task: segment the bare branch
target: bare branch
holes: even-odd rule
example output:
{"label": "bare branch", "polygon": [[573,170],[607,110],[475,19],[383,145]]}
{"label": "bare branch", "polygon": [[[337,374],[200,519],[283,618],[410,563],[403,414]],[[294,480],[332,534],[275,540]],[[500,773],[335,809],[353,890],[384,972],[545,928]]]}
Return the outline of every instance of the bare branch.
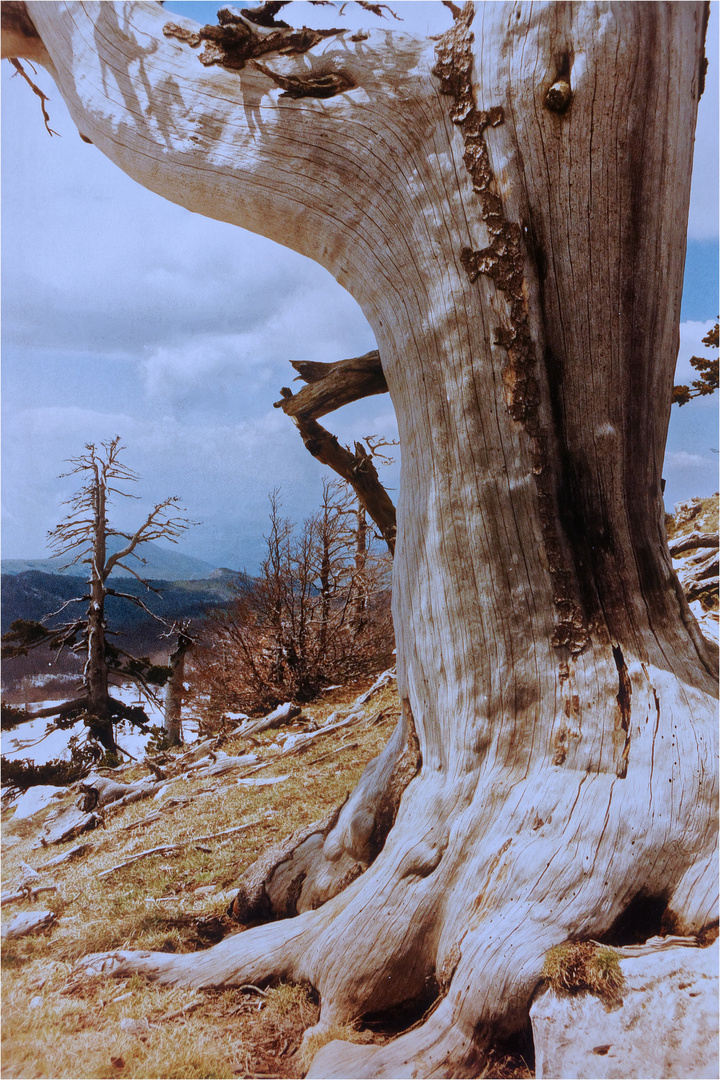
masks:
{"label": "bare branch", "polygon": [[[143,610],[154,619],[161,623],[164,626],[168,626],[167,622],[150,610],[140,598],[131,594],[117,591],[111,588],[106,588],[107,595],[128,600]],[[151,590],[160,596],[160,592],[156,589]]]}
{"label": "bare branch", "polygon": [[46,620],[54,617],[58,615],[67,607],[71,604],[77,603],[86,602],[91,598],[88,594],[83,596],[70,599],[61,605],[61,607],[45,616]]}
{"label": "bare branch", "polygon": [[360,443],[355,444],[355,454],[340,445],[336,437],[313,420],[294,415],[293,419],[300,433],[307,450],[320,461],[330,467],[352,486],[360,503],[379,528],[390,552],[394,553],[396,530],[396,510],[387,492],[380,482],[375,468],[370,457]]}
{"label": "bare branch", "polygon": [[40,98],[42,113],[46,129],[50,136],[56,135],[60,138],[59,133],[50,128],[49,122],[50,118],[45,106],[45,102],[49,99],[30,78],[24,69],[20,61],[15,58],[10,58],[10,62],[15,68],[17,73],[23,77],[35,94]]}
{"label": "bare branch", "polygon": [[192,524],[189,520],[180,518],[167,518],[164,522],[160,519],[169,506],[178,506],[179,498],[173,496],[156,505],[147,517],[145,521],[133,535],[125,548],[109,557],[102,572],[103,578],[107,578],[114,566],[133,552],[136,547],[142,542],[161,537],[171,539],[178,535]]}

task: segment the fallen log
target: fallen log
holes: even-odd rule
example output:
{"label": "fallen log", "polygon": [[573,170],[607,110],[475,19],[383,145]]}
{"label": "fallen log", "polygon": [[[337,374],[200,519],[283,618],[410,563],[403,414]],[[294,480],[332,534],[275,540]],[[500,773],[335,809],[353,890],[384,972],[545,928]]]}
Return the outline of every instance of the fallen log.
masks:
{"label": "fallen log", "polygon": [[251,720],[242,724],[231,732],[231,736],[242,736],[253,735],[279,726],[301,715],[301,707],[291,702],[287,702],[259,720]]}
{"label": "fallen log", "polygon": [[109,778],[91,774],[78,786],[82,794],[78,804],[85,812],[108,806],[119,808],[155,794],[168,781],[147,778],[143,778],[130,784],[119,783]]}
{"label": "fallen log", "polygon": [[7,924],[2,927],[1,936],[4,941],[13,940],[30,934],[48,930],[55,921],[57,917],[55,913],[48,910],[32,912],[24,912],[17,915]]}
{"label": "fallen log", "polygon": [[41,870],[45,870],[57,866],[81,856],[92,850],[92,845],[86,843],[82,843],[77,845],[65,852],[58,855],[51,859],[46,863],[42,865]]}
{"label": "fallen log", "polygon": [[693,533],[669,544],[670,556],[675,557],[687,551],[703,548],[717,549],[720,545],[720,534],[716,533]]}

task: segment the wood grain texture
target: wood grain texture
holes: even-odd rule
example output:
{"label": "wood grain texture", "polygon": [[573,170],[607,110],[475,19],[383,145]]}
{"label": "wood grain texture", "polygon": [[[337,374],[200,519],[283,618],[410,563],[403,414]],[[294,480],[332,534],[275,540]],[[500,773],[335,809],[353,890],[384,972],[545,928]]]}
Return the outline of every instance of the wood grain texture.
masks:
{"label": "wood grain texture", "polygon": [[82,132],[137,181],[198,213],[236,223],[292,247],[326,266],[359,302],[373,327],[400,430],[402,469],[393,599],[401,699],[416,732],[423,766],[406,789],[385,845],[367,870],[315,912],[245,931],[196,956],[120,953],[92,961],[88,967],[201,985],[230,985],[278,976],[307,980],[321,993],[321,1029],[415,998],[435,977],[442,1000],[421,1027],[382,1046],[331,1044],[318,1054],[309,1076],[476,1076],[487,1043],[523,1025],[547,948],[568,938],[606,935],[639,895],[651,898],[676,934],[705,933],[717,918],[717,665],[676,583],[664,533],[660,478],[677,346],[693,137],[701,69],[704,8],[699,4],[593,2],[482,4],[465,8],[441,43],[376,30],[360,40],[339,33],[300,57],[273,56],[272,68],[288,78],[314,70],[346,76],[353,88],[324,100],[288,98],[258,69],[205,68],[189,45],[162,35],[163,10],[150,4],[27,4],[62,94]]}

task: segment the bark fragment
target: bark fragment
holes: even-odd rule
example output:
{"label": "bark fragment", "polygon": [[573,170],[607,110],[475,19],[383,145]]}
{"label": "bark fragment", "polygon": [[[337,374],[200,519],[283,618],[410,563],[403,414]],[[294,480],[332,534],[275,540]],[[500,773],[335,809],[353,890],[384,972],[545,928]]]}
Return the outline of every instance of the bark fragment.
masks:
{"label": "bark fragment", "polygon": [[217,14],[222,17],[220,25],[205,25],[198,31],[193,31],[181,25],[170,22],[163,27],[163,34],[196,48],[203,42],[207,43],[198,58],[204,66],[218,65],[235,70],[241,70],[249,60],[254,60],[269,53],[288,55],[303,55],[324,39],[343,33],[342,28],[315,30],[306,27],[295,29],[278,25],[269,33],[258,33],[241,14],[226,8]]}
{"label": "bark fragment", "polygon": [[292,99],[311,97],[323,99],[331,97],[351,89],[356,85],[353,79],[345,72],[339,71],[322,74],[311,73],[300,76],[286,76],[274,71],[258,61],[252,60],[253,66],[272,80],[274,84],[284,90],[282,97],[288,97]]}

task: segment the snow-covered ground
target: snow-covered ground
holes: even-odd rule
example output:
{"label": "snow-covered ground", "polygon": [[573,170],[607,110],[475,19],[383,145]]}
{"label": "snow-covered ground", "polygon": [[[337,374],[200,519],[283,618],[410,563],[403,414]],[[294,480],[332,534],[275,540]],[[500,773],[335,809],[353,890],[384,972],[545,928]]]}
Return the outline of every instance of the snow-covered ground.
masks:
{"label": "snow-covered ground", "polygon": [[[53,717],[34,720],[2,733],[0,740],[3,755],[10,759],[28,759],[40,765],[59,757],[68,756],[69,739],[74,735],[84,738],[86,729],[79,723],[72,728],[64,730],[53,730]],[[116,727],[116,740],[119,747],[134,758],[141,759],[150,736],[144,734],[128,722],[124,722]],[[151,724],[161,726],[163,722],[162,706],[158,706],[140,697],[135,685],[124,685],[112,689],[113,696],[130,705],[143,704]],[[183,721],[183,733],[186,741],[192,741],[197,735],[197,724],[191,721]],[[29,711],[38,711],[55,703],[51,700],[32,704]]]}

